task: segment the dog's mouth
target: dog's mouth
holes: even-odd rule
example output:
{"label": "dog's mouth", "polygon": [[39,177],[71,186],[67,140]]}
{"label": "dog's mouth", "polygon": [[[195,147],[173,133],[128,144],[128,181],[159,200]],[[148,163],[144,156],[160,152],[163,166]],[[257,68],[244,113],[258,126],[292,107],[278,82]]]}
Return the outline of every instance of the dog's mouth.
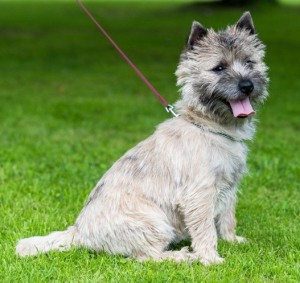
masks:
{"label": "dog's mouth", "polygon": [[255,114],[255,112],[250,102],[249,97],[246,97],[246,98],[239,100],[229,100],[229,104],[232,111],[234,117],[239,118],[245,118],[251,115]]}

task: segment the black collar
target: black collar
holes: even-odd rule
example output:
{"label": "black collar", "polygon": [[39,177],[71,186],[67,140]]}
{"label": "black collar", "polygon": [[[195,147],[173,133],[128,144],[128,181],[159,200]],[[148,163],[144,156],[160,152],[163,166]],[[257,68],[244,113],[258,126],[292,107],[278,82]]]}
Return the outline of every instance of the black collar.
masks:
{"label": "black collar", "polygon": [[208,132],[225,138],[233,142],[239,142],[241,143],[247,141],[244,139],[236,139],[233,137],[229,135],[222,132],[218,132],[212,131],[205,127],[203,127],[203,126],[192,122],[193,125],[197,127],[206,132]]}

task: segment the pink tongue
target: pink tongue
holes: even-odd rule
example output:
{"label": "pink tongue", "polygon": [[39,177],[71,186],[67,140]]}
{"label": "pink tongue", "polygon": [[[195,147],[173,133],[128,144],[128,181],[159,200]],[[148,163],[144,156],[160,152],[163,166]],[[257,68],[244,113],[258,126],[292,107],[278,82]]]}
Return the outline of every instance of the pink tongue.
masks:
{"label": "pink tongue", "polygon": [[240,100],[229,100],[230,106],[231,106],[234,117],[246,117],[252,114],[255,114],[255,112],[252,107],[251,105],[248,97],[244,98],[246,99]]}

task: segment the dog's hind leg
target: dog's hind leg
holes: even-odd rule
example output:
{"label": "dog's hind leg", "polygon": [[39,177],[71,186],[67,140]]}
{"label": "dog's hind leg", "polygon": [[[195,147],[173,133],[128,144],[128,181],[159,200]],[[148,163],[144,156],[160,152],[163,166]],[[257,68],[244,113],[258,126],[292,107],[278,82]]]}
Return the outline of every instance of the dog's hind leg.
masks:
{"label": "dog's hind leg", "polygon": [[105,201],[105,206],[91,203],[84,209],[78,218],[75,225],[78,231],[78,243],[79,245],[96,251],[122,255],[132,258],[156,258],[160,256],[162,252],[166,250],[169,245],[175,238],[174,228],[161,208],[156,204],[142,197],[122,195],[122,201],[117,202],[109,200]]}

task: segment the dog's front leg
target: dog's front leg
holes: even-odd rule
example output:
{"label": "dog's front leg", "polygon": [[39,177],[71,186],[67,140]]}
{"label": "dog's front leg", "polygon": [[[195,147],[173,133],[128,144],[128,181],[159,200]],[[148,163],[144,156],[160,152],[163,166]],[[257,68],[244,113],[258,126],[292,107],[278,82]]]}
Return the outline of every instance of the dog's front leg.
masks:
{"label": "dog's front leg", "polygon": [[218,233],[221,239],[222,239],[229,242],[234,242],[241,243],[246,242],[246,239],[242,237],[236,235],[236,219],[235,215],[236,199],[236,195],[234,194],[229,198],[228,197],[227,201],[226,205],[219,215],[216,217],[215,222]]}
{"label": "dog's front leg", "polygon": [[201,261],[204,265],[217,264],[221,263],[225,260],[220,257],[217,251],[217,233],[214,221],[214,198],[215,196],[213,188],[209,188],[198,194],[191,194],[191,196],[187,198],[183,209],[184,213],[185,223],[192,239],[193,257],[192,259],[197,259]]}

